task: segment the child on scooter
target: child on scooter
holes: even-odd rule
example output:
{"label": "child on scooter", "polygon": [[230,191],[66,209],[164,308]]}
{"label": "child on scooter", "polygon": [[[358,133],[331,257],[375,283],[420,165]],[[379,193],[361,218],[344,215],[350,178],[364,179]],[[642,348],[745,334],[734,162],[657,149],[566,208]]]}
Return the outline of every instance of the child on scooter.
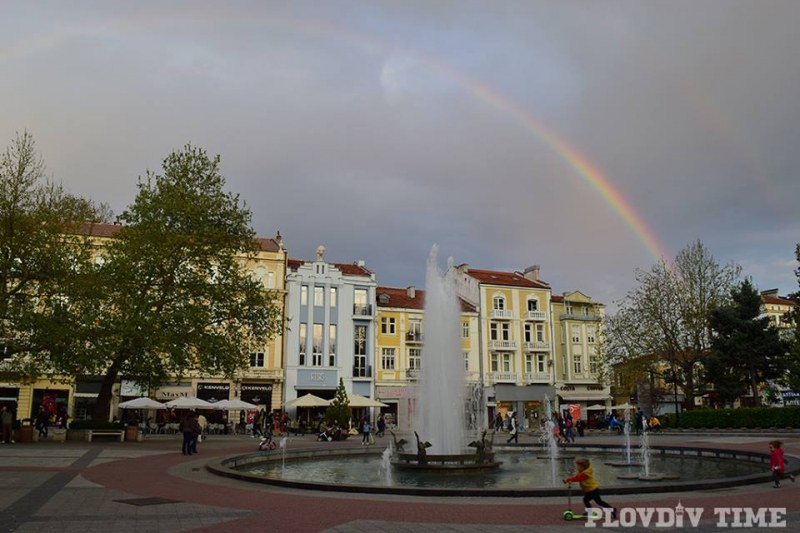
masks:
{"label": "child on scooter", "polygon": [[592,507],[591,502],[596,502],[599,506],[612,509],[611,515],[612,519],[616,519],[617,512],[615,508],[603,501],[600,494],[599,485],[594,478],[593,469],[588,459],[577,459],[575,462],[578,472],[573,476],[563,480],[564,483],[578,482],[584,494],[583,501],[588,513],[588,509]]}

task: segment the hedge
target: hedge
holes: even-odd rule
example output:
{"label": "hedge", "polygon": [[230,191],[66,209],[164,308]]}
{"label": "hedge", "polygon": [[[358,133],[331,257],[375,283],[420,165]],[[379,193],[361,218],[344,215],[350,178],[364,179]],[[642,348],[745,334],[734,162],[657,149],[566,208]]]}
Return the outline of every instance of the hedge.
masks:
{"label": "hedge", "polygon": [[125,429],[124,423],[118,422],[114,422],[94,420],[74,420],[69,423],[69,428],[75,430],[80,430],[95,429],[99,430],[108,429]]}
{"label": "hedge", "polygon": [[703,409],[680,412],[679,422],[676,426],[676,415],[672,413],[666,414],[659,418],[663,427],[698,428],[800,428],[800,407],[757,407],[753,408],[721,409]]}

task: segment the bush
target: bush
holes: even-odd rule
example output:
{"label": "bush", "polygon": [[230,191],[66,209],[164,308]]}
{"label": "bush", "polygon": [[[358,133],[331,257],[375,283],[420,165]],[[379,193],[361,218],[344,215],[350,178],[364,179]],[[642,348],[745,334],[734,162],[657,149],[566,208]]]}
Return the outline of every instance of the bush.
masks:
{"label": "bush", "polygon": [[758,407],[756,408],[721,409],[705,409],[686,411],[680,413],[679,421],[676,426],[676,415],[672,413],[663,415],[659,418],[663,427],[668,428],[678,427],[683,428],[800,428],[800,407]]}
{"label": "bush", "polygon": [[94,430],[115,429],[125,429],[124,423],[118,422],[114,422],[94,420],[74,420],[69,423],[69,429],[78,430],[85,430],[90,429]]}

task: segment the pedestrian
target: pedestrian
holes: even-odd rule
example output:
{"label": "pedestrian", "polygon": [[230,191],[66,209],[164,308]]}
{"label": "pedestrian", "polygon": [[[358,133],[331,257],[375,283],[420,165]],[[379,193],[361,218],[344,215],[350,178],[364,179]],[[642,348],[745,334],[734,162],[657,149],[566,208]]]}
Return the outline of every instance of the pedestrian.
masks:
{"label": "pedestrian", "polygon": [[35,421],[35,426],[38,431],[38,435],[39,439],[47,438],[48,434],[48,428],[50,419],[50,415],[44,407],[40,405]]}
{"label": "pedestrian", "polygon": [[371,426],[367,418],[365,416],[361,421],[361,425],[362,441],[361,445],[369,445],[370,438]]}
{"label": "pedestrian", "polygon": [[511,412],[509,418],[509,426],[510,436],[507,440],[507,443],[510,443],[513,439],[518,445],[518,426],[516,418],[516,412]]}
{"label": "pedestrian", "polygon": [[197,444],[201,439],[202,429],[199,423],[198,418],[194,413],[190,418],[191,439],[190,440],[190,454],[198,454],[197,448]]}
{"label": "pedestrian", "polygon": [[237,434],[238,433],[245,434],[246,432],[246,414],[245,410],[240,410],[239,417],[239,426]]}
{"label": "pedestrian", "polygon": [[578,472],[573,476],[563,480],[564,483],[578,482],[584,494],[583,501],[586,508],[586,514],[589,514],[588,509],[592,507],[591,502],[593,501],[603,508],[612,508],[612,519],[616,519],[617,512],[615,508],[602,500],[599,485],[594,478],[593,469],[588,459],[577,459],[575,462]]}
{"label": "pedestrian", "polygon": [[380,414],[377,421],[377,436],[381,438],[384,436],[386,425],[385,418],[383,414]]}
{"label": "pedestrian", "polygon": [[11,444],[15,442],[12,437],[14,415],[11,409],[5,405],[0,410],[0,422],[2,425],[2,443]]}
{"label": "pedestrian", "polygon": [[192,451],[193,429],[191,422],[192,416],[190,412],[180,423],[179,430],[183,435],[182,448],[182,455],[191,455]]}
{"label": "pedestrian", "polygon": [[502,430],[503,422],[502,414],[498,412],[496,415],[495,420],[495,429],[496,431],[500,431]]}
{"label": "pedestrian", "polygon": [[[774,488],[780,488],[780,479],[787,477],[784,474],[785,465],[784,454],[781,441],[776,440],[769,442],[770,458],[770,468],[774,484]],[[795,480],[795,476],[790,474],[788,476],[793,483]]]}
{"label": "pedestrian", "polygon": [[641,408],[637,408],[635,415],[636,435],[640,435],[641,432],[645,430],[645,418]]}
{"label": "pedestrian", "polygon": [[255,438],[258,436],[264,436],[261,430],[261,426],[263,422],[262,417],[262,411],[256,411],[253,419],[252,426],[252,437]]}

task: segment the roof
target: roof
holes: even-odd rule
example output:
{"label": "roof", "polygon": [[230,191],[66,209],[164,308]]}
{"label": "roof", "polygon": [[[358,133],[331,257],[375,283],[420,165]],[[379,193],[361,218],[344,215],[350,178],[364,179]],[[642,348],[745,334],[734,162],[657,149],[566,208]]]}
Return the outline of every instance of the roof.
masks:
{"label": "roof", "polygon": [[[424,310],[425,290],[414,288],[414,298],[409,296],[407,288],[379,287],[376,290],[378,308],[379,307],[409,309]],[[459,297],[460,308],[462,312],[475,312],[477,308]],[[381,298],[382,294],[390,297],[386,303],[382,303]]]}
{"label": "roof", "polygon": [[768,304],[788,306],[795,306],[796,304],[795,302],[784,297],[768,295],[762,295],[762,301],[764,304]]}
{"label": "roof", "polygon": [[534,288],[548,289],[551,287],[546,282],[527,279],[521,273],[515,272],[507,272],[484,270],[469,268],[466,274],[476,279],[482,283],[495,285],[512,286]]}
{"label": "roof", "polygon": [[[124,227],[119,224],[95,223],[84,223],[79,228],[79,234],[88,236],[108,238],[112,237]],[[266,238],[256,237],[255,240],[260,251],[276,252],[280,251],[280,247],[276,240],[271,238]]]}
{"label": "roof", "polygon": [[[371,277],[373,273],[367,268],[356,263],[349,264],[347,263],[326,263],[335,267],[344,275],[366,277]],[[288,265],[289,270],[296,271],[308,261],[289,258]]]}

